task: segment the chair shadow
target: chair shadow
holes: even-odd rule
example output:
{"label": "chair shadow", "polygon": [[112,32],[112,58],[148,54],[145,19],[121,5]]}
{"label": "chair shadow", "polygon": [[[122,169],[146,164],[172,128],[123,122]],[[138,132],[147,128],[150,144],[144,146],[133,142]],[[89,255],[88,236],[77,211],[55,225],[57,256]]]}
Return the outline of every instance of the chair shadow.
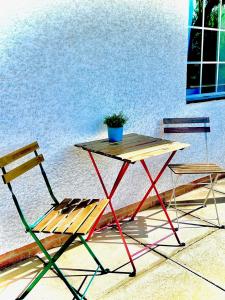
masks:
{"label": "chair shadow", "polygon": [[[148,238],[149,234],[155,231],[161,229],[159,230],[171,231],[171,227],[168,227],[169,224],[166,218],[159,216],[158,218],[154,217],[164,212],[160,209],[156,212],[150,212],[148,216],[136,216],[135,220],[131,221],[127,219],[120,221],[121,228],[124,235],[129,237],[134,240],[139,239]],[[116,225],[112,225],[110,230],[104,230],[96,232],[93,242],[98,243],[107,243],[118,244],[122,243],[120,235]],[[149,220],[155,221],[153,225],[149,224]],[[135,244],[129,240],[127,243],[130,244]]]}
{"label": "chair shadow", "polygon": [[[125,238],[130,237],[126,244],[131,245],[137,245],[139,239],[148,238],[151,233],[157,230],[171,231],[168,222],[163,214],[161,209],[153,212],[149,209],[149,214],[146,216],[137,215],[134,221],[130,221],[126,219],[120,222]],[[42,270],[44,261],[42,257],[36,257],[24,261],[14,265],[12,269],[9,268],[5,270],[1,271],[1,280],[0,287],[5,288],[11,284],[21,280],[32,279]],[[118,231],[114,225],[107,229],[95,232],[93,240],[92,238],[89,243],[119,244],[122,244],[122,240]],[[66,268],[60,267],[61,270],[69,272],[65,277],[83,277],[82,286],[87,279],[87,278],[93,275],[96,270],[92,269]],[[191,206],[197,206],[205,200],[203,199],[194,199],[190,200],[179,201],[179,206],[187,204]],[[123,267],[129,264],[129,260],[123,264],[110,271],[108,274],[114,273],[123,274],[130,274],[127,272],[120,271]],[[71,244],[68,250],[82,245],[79,241]],[[217,198],[217,204],[225,204],[225,197]],[[48,275],[50,274],[43,276],[43,279],[48,278],[55,278],[59,276],[56,274]],[[214,200],[209,197],[207,204],[214,204]],[[183,211],[179,218],[182,219],[187,213]],[[50,254],[54,255],[57,251],[52,250]],[[96,276],[105,276],[98,272]],[[175,218],[170,221],[175,222],[177,218]],[[190,229],[190,224],[186,226]],[[152,220],[153,224],[149,224]],[[82,287],[78,287],[79,290]],[[160,224],[155,224],[157,222]],[[74,274],[75,272],[79,274]]]}
{"label": "chair shadow", "polygon": [[[198,205],[203,204],[205,200],[205,198],[201,198],[203,199],[194,199],[178,200],[177,203],[178,206],[183,206],[181,205],[185,206],[188,205],[186,206]],[[225,202],[225,197],[216,197],[216,200],[217,204],[224,204]],[[214,204],[214,199],[212,198],[208,198],[206,206],[208,204]],[[169,201],[167,201],[166,204],[169,204]]]}

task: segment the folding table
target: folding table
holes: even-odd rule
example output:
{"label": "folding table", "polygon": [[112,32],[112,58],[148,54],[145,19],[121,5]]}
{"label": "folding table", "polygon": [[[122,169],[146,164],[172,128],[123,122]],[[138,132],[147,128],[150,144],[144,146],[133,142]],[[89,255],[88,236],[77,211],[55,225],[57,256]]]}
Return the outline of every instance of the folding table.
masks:
{"label": "folding table", "polygon": [[[135,266],[133,261],[133,257],[135,254],[131,255],[122,231],[121,226],[115,212],[112,201],[113,196],[126,172],[129,166],[139,161],[144,169],[150,182],[150,186],[134,212],[133,213],[130,220],[133,220],[152,190],[154,189],[160,204],[165,214],[171,229],[179,245],[183,247],[184,243],[181,243],[163,202],[156,187],[156,184],[164,172],[166,168],[178,150],[182,150],[190,145],[188,144],[157,138],[147,136],[134,133],[124,135],[122,143],[109,143],[107,139],[98,140],[76,144],[75,146],[87,151],[91,160],[100,182],[106,197],[109,199],[109,205],[116,225],[124,245],[131,264],[134,270],[130,274],[130,276],[135,276],[136,272]],[[121,168],[113,185],[111,191],[107,191],[104,181],[94,158],[93,153],[109,157],[113,159],[120,160],[122,164]],[[167,153],[171,154],[170,155],[154,180],[146,163],[145,159],[152,157],[161,155]],[[104,212],[103,211],[97,220],[89,233],[87,239],[88,241],[91,237]]]}

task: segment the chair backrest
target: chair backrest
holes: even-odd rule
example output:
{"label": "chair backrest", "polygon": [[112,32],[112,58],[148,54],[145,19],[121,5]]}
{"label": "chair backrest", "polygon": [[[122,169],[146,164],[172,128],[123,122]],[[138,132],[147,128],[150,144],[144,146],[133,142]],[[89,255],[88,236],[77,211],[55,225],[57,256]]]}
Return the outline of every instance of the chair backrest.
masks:
{"label": "chair backrest", "polygon": [[[205,138],[206,159],[208,163],[208,140],[207,135],[210,131],[210,127],[209,125],[210,121],[209,117],[192,117],[188,118],[164,118],[163,121],[164,129],[163,127],[164,133],[170,134],[175,133],[181,134],[192,133],[204,133],[205,137]],[[187,126],[187,124],[193,125],[195,126]]]}
{"label": "chair backrest", "polygon": [[[20,208],[18,201],[13,191],[11,183],[13,180],[30,170],[39,165],[42,175],[44,179],[50,195],[56,204],[58,204],[58,200],[55,197],[52,190],[46,174],[41,163],[45,160],[42,154],[38,155],[37,150],[39,146],[37,142],[34,142],[24,147],[10,153],[0,158],[0,167],[2,170],[2,174],[3,182],[8,185],[8,187],[11,193],[17,209],[22,220],[22,221],[27,229],[29,227]],[[34,151],[35,157],[30,159],[26,162],[16,167],[9,171],[6,171],[5,167],[10,164],[23,157],[24,157]]]}
{"label": "chair backrest", "polygon": [[34,141],[34,143],[28,145],[15,151],[8,154],[0,158],[0,166],[2,169],[3,173],[2,177],[5,184],[9,183],[19,176],[30,170],[44,161],[44,159],[43,155],[38,155],[17,167],[7,172],[6,173],[5,166],[6,166],[15,161],[23,157],[32,152],[35,152],[39,147],[38,143]]}

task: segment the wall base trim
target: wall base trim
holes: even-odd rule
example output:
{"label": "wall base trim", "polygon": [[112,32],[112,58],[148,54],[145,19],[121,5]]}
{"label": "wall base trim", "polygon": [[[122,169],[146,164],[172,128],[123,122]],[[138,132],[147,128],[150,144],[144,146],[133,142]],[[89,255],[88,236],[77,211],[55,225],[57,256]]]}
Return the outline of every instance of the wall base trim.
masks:
{"label": "wall base trim", "polygon": [[[23,260],[33,257],[40,252],[40,250],[36,243],[31,243],[24,246],[5,253],[0,256],[0,269],[8,267]],[[68,239],[68,235],[53,235],[45,238],[41,240],[44,246],[48,249],[58,247],[62,244]],[[203,186],[197,183],[202,182],[208,182],[209,178],[208,176],[201,178],[191,182],[196,184],[194,185],[190,185],[188,184],[182,185],[176,188],[176,196],[179,196],[198,188]],[[138,205],[140,203],[138,202],[119,209],[115,211],[119,219],[125,218],[127,216],[131,215]],[[141,209],[141,211],[148,209],[158,204],[157,196],[151,196],[146,200]],[[102,227],[112,221],[112,214],[109,212],[103,216],[100,223],[98,227]],[[160,194],[164,202],[168,201],[171,197],[172,193],[171,189]],[[219,179],[225,178],[225,175],[220,175]]]}

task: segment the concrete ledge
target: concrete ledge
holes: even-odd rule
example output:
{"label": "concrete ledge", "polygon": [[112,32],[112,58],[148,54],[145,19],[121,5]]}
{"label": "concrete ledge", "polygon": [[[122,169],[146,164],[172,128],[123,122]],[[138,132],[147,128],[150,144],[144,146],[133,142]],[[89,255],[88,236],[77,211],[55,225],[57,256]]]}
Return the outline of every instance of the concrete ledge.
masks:
{"label": "concrete ledge", "polygon": [[[40,250],[36,243],[31,243],[19,248],[0,255],[0,269],[6,268],[13,264],[34,256],[40,252]],[[68,235],[53,235],[45,238],[41,240],[46,249],[50,249],[53,248],[58,247],[62,244],[68,239]],[[201,178],[191,182],[197,185],[184,185],[177,187],[176,192],[176,196],[180,196],[202,186],[197,183],[202,182],[206,182],[210,179],[208,176]],[[127,216],[131,215],[136,208],[140,202],[137,202],[117,210],[116,213],[119,219],[125,218]],[[142,206],[141,211],[145,210],[158,204],[157,196],[153,196],[148,198]],[[98,228],[102,227],[111,222],[113,218],[111,213],[106,213],[102,218],[99,224]],[[168,201],[170,198],[173,190],[169,190],[160,194],[160,195],[164,202]],[[225,178],[222,174],[219,179]]]}

